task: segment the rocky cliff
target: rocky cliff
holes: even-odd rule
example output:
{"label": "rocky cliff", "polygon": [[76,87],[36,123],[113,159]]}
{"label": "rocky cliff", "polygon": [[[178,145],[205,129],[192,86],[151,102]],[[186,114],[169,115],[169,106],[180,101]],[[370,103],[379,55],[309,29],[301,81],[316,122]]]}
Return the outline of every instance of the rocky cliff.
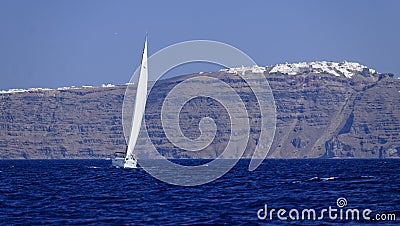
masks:
{"label": "rocky cliff", "polygon": [[[224,81],[234,87],[246,104],[251,122],[251,136],[244,156],[250,158],[258,139],[260,115],[255,98],[249,88],[237,74],[244,72],[249,73],[253,70],[262,71],[269,82],[275,99],[277,114],[277,126],[273,144],[269,154],[269,158],[383,158],[400,157],[400,79],[394,78],[392,74],[380,74],[371,69],[355,63],[311,62],[312,63],[285,64],[268,67],[236,68],[214,72],[182,76],[157,82],[149,97],[146,112],[147,127],[152,141],[157,147],[159,152],[168,157],[192,157],[211,158],[216,157],[225,146],[230,134],[229,117],[221,105],[209,98],[196,98],[185,105],[180,116],[180,125],[186,137],[195,138],[199,135],[198,124],[202,117],[207,116],[214,118],[218,126],[216,138],[208,148],[197,153],[188,153],[174,147],[165,136],[160,122],[160,109],[163,99],[170,89],[184,79],[197,76],[212,76]],[[105,158],[117,151],[124,151],[126,147],[122,124],[122,106],[126,85],[114,86],[0,91],[0,159],[19,159],[88,158]]]}

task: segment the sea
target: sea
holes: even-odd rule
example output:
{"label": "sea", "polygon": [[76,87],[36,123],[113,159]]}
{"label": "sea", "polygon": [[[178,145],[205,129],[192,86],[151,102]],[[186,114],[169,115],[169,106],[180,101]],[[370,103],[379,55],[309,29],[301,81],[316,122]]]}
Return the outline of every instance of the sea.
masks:
{"label": "sea", "polygon": [[[351,225],[375,225],[379,224],[400,225],[400,180],[399,175],[400,159],[267,159],[254,171],[248,171],[249,160],[240,160],[234,168],[222,177],[207,184],[191,187],[171,185],[154,178],[143,169],[121,169],[111,167],[111,161],[102,160],[0,160],[0,225],[288,225],[336,225],[344,223]],[[201,160],[181,160],[186,164],[201,164]]]}

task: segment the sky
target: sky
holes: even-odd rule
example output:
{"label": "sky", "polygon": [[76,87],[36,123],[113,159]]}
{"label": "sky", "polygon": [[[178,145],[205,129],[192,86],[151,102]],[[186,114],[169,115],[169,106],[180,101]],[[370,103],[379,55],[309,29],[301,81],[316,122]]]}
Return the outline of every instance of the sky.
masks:
{"label": "sky", "polygon": [[145,35],[148,31],[149,55],[172,44],[184,41],[202,39],[213,40],[226,43],[242,50],[261,66],[287,62],[318,61],[355,61],[381,72],[390,72],[400,76],[400,1],[392,0],[323,0],[231,1],[213,1],[209,0],[193,1],[169,1],[79,0],[0,0],[0,89],[43,87],[50,88],[69,86],[112,84],[126,84],[140,63]]}

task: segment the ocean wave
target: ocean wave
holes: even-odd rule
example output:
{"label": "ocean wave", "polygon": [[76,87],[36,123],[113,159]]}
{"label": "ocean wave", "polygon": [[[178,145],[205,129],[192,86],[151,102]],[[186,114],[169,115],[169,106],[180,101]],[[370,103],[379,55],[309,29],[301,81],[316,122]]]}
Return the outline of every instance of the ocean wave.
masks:
{"label": "ocean wave", "polygon": [[94,166],[88,166],[87,168],[95,169],[100,168],[102,167]]}
{"label": "ocean wave", "polygon": [[326,181],[335,180],[339,178],[340,177],[313,177],[306,180],[307,181]]}
{"label": "ocean wave", "polygon": [[374,178],[374,176],[361,176],[361,178]]}

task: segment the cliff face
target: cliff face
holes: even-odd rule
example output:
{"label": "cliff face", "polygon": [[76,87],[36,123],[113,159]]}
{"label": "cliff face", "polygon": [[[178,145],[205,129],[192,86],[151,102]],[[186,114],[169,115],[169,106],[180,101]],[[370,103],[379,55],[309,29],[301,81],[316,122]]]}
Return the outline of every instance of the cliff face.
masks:
{"label": "cliff face", "polygon": [[[274,141],[268,156],[272,158],[337,158],[376,158],[400,157],[400,80],[389,74],[362,71],[356,76],[336,76],[323,72],[308,71],[302,69],[295,74],[285,74],[275,69],[274,73],[268,73],[274,68],[266,68],[264,73],[273,91],[277,109],[277,126]],[[118,151],[124,151],[126,147],[122,126],[122,106],[126,85],[112,87],[92,87],[69,89],[43,90],[34,90],[22,92],[4,92],[0,94],[0,159],[66,158],[104,158]],[[217,102],[207,98],[195,98],[183,107],[180,117],[180,125],[185,135],[193,139],[199,135],[198,122],[202,117],[207,116],[214,118],[218,127],[216,139],[208,148],[197,153],[189,153],[176,149],[166,138],[163,132],[160,119],[160,106],[168,90],[184,79],[195,75],[188,75],[158,82],[150,95],[146,109],[146,120],[151,139],[163,155],[170,157],[195,157],[214,158],[225,148],[230,133],[229,118],[225,110]],[[199,75],[216,77],[230,84],[240,95],[245,102],[249,113],[251,128],[251,137],[244,157],[250,157],[257,141],[260,115],[254,96],[240,77],[227,71],[220,71]]]}
{"label": "cliff face", "polygon": [[388,75],[381,75],[381,78],[371,78],[355,77],[350,79],[338,77],[315,75],[298,75],[290,78],[286,76],[284,80],[276,78],[270,78],[270,84],[273,88],[278,110],[278,119],[277,132],[271,152],[271,157],[295,158],[320,157],[326,157],[331,158],[336,157],[345,158],[349,157],[362,158],[375,158],[396,157],[400,156],[400,125],[400,112],[398,106],[400,106],[400,80],[393,78]]}
{"label": "cliff face", "polygon": [[8,93],[0,95],[0,158],[6,159],[15,158],[96,158],[102,158],[116,151],[125,150],[125,142],[122,134],[121,117],[121,108],[124,94],[125,86],[107,88],[85,88],[65,90],[51,90],[14,93]]}

